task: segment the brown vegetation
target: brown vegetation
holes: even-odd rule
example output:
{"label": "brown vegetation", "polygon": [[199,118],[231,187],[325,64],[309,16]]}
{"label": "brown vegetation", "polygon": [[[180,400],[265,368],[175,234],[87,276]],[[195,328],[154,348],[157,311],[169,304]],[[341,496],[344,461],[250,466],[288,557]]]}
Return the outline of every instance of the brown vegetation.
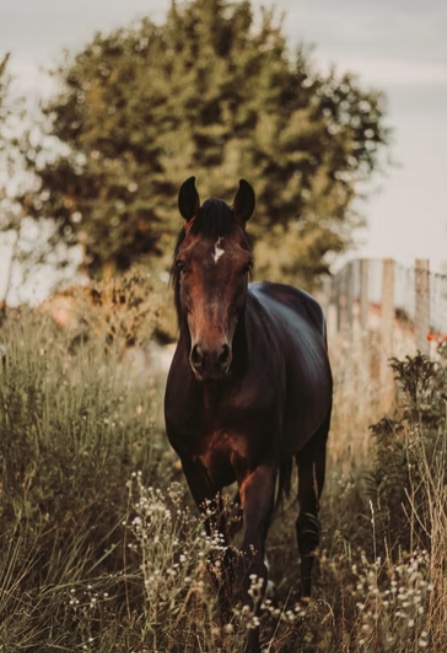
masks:
{"label": "brown vegetation", "polygon": [[[222,625],[205,563],[212,550],[214,564],[219,565],[219,542],[207,539],[190,501],[156,418],[163,387],[155,384],[149,369],[145,383],[135,384],[117,365],[122,343],[112,341],[106,353],[94,338],[67,352],[70,337],[44,315],[23,311],[8,316],[1,332],[6,354],[0,369],[1,558],[0,641],[5,650],[124,652],[128,651],[235,653],[240,650],[240,631],[251,625],[251,616],[240,608],[228,623]],[[336,404],[322,512],[322,543],[312,601],[305,607],[296,602],[298,559],[293,526],[297,508],[293,503],[278,512],[268,540],[270,566],[275,587],[262,612],[265,651],[315,653],[397,653],[442,649],[447,636],[445,557],[447,533],[445,483],[446,456],[445,355],[436,364],[421,356],[393,364],[400,383],[394,412],[382,421],[377,406],[381,388],[372,384],[358,358],[348,368],[340,367],[335,350]],[[117,331],[124,342],[126,331]]]}

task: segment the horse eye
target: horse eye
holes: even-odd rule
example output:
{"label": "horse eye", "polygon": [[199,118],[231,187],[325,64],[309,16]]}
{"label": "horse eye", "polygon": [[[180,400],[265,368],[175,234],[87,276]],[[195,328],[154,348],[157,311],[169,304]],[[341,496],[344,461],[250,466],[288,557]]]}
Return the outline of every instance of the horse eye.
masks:
{"label": "horse eye", "polygon": [[186,268],[185,262],[181,260],[177,260],[175,264],[176,268],[178,272],[184,272]]}
{"label": "horse eye", "polygon": [[250,273],[252,265],[250,264],[252,263],[248,263],[244,265],[242,269],[242,274],[245,275]]}

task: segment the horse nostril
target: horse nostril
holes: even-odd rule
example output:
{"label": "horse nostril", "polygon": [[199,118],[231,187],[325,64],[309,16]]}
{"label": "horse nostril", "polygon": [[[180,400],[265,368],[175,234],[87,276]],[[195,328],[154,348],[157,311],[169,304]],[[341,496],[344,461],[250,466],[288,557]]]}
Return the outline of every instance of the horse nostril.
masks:
{"label": "horse nostril", "polygon": [[220,345],[212,347],[202,346],[199,342],[191,347],[189,359],[191,368],[202,377],[204,374],[208,379],[219,378],[223,374],[227,373],[231,360],[231,347],[227,344]]}
{"label": "horse nostril", "polygon": [[203,362],[203,352],[201,346],[197,344],[192,347],[190,356],[190,360],[192,365],[195,369],[200,370],[202,366]]}
{"label": "horse nostril", "polygon": [[225,344],[222,347],[220,355],[218,357],[218,363],[221,368],[223,368],[227,366],[229,362],[231,354],[231,351],[229,345]]}

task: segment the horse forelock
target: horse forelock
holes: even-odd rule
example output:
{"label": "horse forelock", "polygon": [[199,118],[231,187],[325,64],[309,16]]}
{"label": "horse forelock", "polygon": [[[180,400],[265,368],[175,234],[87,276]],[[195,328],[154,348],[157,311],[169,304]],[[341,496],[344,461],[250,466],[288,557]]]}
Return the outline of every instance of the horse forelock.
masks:
{"label": "horse forelock", "polygon": [[215,240],[221,237],[229,236],[235,232],[239,224],[233,212],[228,204],[224,201],[219,199],[214,198],[212,199],[207,199],[200,208],[197,215],[193,220],[189,232],[193,235],[199,235],[211,240]]}

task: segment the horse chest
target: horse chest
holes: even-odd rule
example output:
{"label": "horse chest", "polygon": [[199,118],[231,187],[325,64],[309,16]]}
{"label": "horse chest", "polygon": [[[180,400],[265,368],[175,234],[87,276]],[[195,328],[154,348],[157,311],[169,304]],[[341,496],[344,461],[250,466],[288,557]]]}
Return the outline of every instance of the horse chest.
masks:
{"label": "horse chest", "polygon": [[229,465],[232,467],[236,466],[245,460],[249,459],[251,451],[250,443],[245,435],[220,430],[220,429],[208,434],[202,439],[200,448],[196,451],[196,458],[208,469],[212,469],[220,466]]}
{"label": "horse chest", "polygon": [[251,462],[259,457],[270,441],[272,429],[268,427],[272,420],[270,412],[263,407],[257,406],[248,411],[246,406],[242,410],[237,407],[225,405],[212,405],[206,406],[202,404],[199,410],[192,410],[187,414],[183,414],[183,420],[176,420],[169,430],[169,437],[174,447],[182,459],[194,460],[207,469],[225,468],[229,467],[233,469],[245,466],[250,466]]}
{"label": "horse chest", "polygon": [[191,462],[201,468],[206,475],[212,485],[218,489],[230,485],[235,481],[246,476],[255,465],[259,455],[259,444],[241,434],[217,431],[208,436],[202,444],[206,444],[191,457]]}

